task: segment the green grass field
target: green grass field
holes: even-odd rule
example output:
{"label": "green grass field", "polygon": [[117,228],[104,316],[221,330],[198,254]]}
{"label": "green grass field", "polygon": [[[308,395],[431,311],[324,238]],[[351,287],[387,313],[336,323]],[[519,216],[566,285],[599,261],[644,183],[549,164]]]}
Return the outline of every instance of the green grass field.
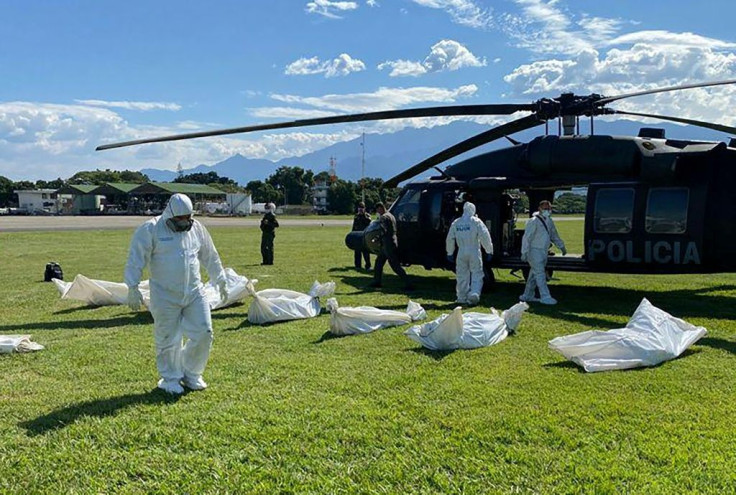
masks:
{"label": "green grass field", "polygon": [[[213,313],[215,342],[205,377],[211,388],[175,399],[157,391],[151,315],[131,312],[124,306],[95,308],[60,299],[52,284],[41,282],[46,261],[59,260],[69,281],[79,272],[93,278],[121,281],[130,235],[128,231],[1,234],[0,334],[27,333],[47,348],[37,353],[0,355],[0,492],[7,493],[651,493],[734,493],[736,489],[736,274],[697,276],[637,276],[556,273],[550,289],[561,304],[554,307],[532,306],[516,335],[490,348],[446,353],[426,352],[403,335],[404,326],[363,336],[328,338],[328,316],[258,327],[246,322],[248,302]],[[352,254],[343,246],[344,228],[283,228],[277,232],[275,266],[260,267],[258,228],[219,228],[211,231],[226,266],[259,281],[259,289],[275,287],[306,291],[314,280],[335,280],[341,306],[371,305],[402,310],[408,301],[397,278],[388,269],[382,292],[365,292],[370,275],[352,270]],[[678,359],[654,368],[588,375],[547,348],[547,341],[558,335],[623,326],[644,295],[661,308],[709,330],[709,334]],[[434,318],[454,305],[454,280],[451,273],[410,268],[419,289],[413,296]],[[482,298],[482,307],[509,308],[523,290],[522,281],[501,270],[496,289]],[[582,222],[557,223],[572,252],[582,252]]]}

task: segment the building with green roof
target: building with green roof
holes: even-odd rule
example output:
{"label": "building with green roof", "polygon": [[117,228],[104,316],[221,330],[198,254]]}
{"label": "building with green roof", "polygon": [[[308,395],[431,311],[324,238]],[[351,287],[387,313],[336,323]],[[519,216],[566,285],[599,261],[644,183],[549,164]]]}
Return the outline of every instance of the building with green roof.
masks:
{"label": "building with green roof", "polygon": [[113,214],[121,214],[129,213],[131,205],[130,200],[131,199],[130,192],[141,185],[140,183],[107,183],[96,187],[91,192],[91,194],[99,195],[104,197],[102,209],[104,213]]}
{"label": "building with green roof", "polygon": [[75,185],[67,184],[56,191],[59,206],[58,210],[60,214],[69,214],[76,215],[95,214],[100,212],[101,197],[91,192],[99,186],[93,185]]}
{"label": "building with green roof", "polygon": [[136,213],[149,213],[157,214],[162,211],[171,196],[178,193],[188,195],[193,203],[212,202],[223,202],[226,198],[225,192],[207,185],[200,184],[151,182],[143,184],[129,191],[130,201],[133,204],[132,211]]}

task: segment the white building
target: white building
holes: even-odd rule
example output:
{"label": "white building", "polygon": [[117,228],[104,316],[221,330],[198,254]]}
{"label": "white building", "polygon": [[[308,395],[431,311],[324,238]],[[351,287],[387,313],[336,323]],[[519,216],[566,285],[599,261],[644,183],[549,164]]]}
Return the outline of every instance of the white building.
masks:
{"label": "white building", "polygon": [[234,215],[250,215],[252,212],[252,199],[250,194],[240,193],[227,193],[226,199],[229,209],[229,214]]}
{"label": "white building", "polygon": [[313,210],[319,212],[327,212],[329,205],[327,198],[327,194],[329,189],[329,185],[323,182],[319,182],[312,186]]}
{"label": "white building", "polygon": [[37,190],[18,190],[14,191],[18,198],[19,209],[27,211],[29,213],[47,213],[54,214],[58,213],[58,204],[55,189],[41,189]]}

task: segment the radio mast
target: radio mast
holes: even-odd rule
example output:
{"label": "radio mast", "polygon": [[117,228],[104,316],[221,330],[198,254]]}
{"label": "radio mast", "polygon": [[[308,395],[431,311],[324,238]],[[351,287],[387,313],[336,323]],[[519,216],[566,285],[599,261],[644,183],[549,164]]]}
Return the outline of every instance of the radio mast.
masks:
{"label": "radio mast", "polygon": [[364,204],[365,202],[365,134],[363,131],[362,135],[361,148],[362,148],[361,169],[361,198]]}

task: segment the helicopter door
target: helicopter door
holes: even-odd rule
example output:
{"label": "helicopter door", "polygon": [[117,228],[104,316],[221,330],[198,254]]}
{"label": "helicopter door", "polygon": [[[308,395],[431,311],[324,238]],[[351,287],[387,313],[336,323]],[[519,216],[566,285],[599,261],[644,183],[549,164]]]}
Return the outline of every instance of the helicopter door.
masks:
{"label": "helicopter door", "polygon": [[405,189],[405,190],[390,209],[396,220],[397,224],[397,234],[399,249],[399,257],[402,263],[407,264],[419,263],[422,257],[420,252],[423,248],[419,218],[420,208],[420,202],[422,189]]}
{"label": "helicopter door", "polygon": [[445,246],[445,239],[449,225],[446,225],[442,215],[445,191],[438,189],[424,189],[421,194],[419,223],[421,232],[421,251],[423,258],[421,263],[427,270],[439,266],[438,260],[444,260]]}
{"label": "helicopter door", "polygon": [[699,271],[701,266],[701,253],[703,233],[705,195],[703,189],[683,186],[651,187],[647,185],[646,184],[590,185],[588,195],[588,213],[586,217],[586,259],[593,267],[602,271],[642,273],[675,273]]}

